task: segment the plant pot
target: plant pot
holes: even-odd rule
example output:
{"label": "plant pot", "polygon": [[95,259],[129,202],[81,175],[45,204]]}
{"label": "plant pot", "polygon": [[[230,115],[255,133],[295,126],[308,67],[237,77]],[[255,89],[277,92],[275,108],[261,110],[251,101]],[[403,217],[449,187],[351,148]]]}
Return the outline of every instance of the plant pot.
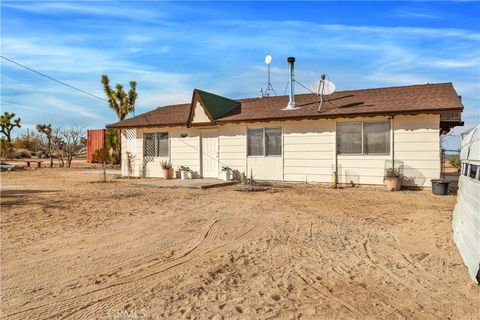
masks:
{"label": "plant pot", "polygon": [[189,171],[180,171],[180,176],[182,180],[190,179],[191,178],[190,173]]}
{"label": "plant pot", "polygon": [[393,178],[389,178],[385,177],[384,180],[386,186],[388,191],[399,191],[401,186],[401,181],[400,177]]}
{"label": "plant pot", "polygon": [[166,179],[172,179],[173,177],[173,168],[171,169],[162,169],[163,173],[163,177]]}
{"label": "plant pot", "polygon": [[231,179],[231,172],[229,171],[222,171],[223,176],[223,180],[226,181],[230,181]]}
{"label": "plant pot", "polygon": [[449,183],[450,182],[439,179],[433,179],[431,180],[432,186],[432,193],[435,195],[447,195],[448,193],[448,189]]}

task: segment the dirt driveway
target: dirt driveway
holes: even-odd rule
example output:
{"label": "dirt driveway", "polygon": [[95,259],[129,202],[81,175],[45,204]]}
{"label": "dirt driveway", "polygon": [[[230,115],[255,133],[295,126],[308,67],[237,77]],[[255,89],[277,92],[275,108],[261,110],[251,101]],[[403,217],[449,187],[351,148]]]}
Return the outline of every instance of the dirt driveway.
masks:
{"label": "dirt driveway", "polygon": [[207,190],[164,189],[136,184],[137,180],[116,180],[110,183],[95,183],[99,176],[80,169],[43,169],[2,174],[1,221],[1,318],[6,319],[318,319],[473,319],[480,315],[480,288],[472,283],[451,240],[451,215],[455,200],[454,196],[434,197],[429,191],[390,193],[365,189],[347,189],[339,190],[303,185],[258,193],[239,193],[230,187]]}

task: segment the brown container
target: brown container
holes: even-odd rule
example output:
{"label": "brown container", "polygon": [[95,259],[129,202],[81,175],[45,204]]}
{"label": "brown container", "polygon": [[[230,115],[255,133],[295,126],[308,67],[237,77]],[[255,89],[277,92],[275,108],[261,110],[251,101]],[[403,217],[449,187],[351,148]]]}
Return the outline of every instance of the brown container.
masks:
{"label": "brown container", "polygon": [[87,162],[93,162],[93,155],[96,150],[101,149],[105,146],[105,129],[97,129],[93,130],[88,130],[87,133]]}

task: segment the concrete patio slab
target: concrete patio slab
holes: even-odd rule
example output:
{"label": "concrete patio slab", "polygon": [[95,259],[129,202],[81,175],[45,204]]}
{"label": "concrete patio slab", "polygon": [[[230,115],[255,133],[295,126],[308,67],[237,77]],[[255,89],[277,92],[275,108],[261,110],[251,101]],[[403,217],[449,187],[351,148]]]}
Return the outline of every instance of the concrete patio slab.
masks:
{"label": "concrete patio slab", "polygon": [[225,181],[218,179],[189,179],[185,180],[177,179],[155,179],[138,181],[138,184],[166,188],[181,188],[202,189],[206,189],[210,188],[226,186],[235,184],[235,181]]}

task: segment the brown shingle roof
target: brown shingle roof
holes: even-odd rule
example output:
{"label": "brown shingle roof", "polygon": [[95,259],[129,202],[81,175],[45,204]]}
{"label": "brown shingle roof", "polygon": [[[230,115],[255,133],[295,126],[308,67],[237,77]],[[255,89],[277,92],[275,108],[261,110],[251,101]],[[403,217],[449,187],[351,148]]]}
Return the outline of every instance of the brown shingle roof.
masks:
{"label": "brown shingle roof", "polygon": [[[319,103],[319,97],[314,94],[302,94],[294,96],[298,110],[282,110],[288,103],[288,96],[283,96],[260,98],[239,99],[240,106],[216,119],[217,123],[239,122],[317,118],[335,118],[342,117],[402,114],[435,113],[448,110],[462,110],[463,106],[451,82],[438,84],[431,84],[356,90],[338,91],[328,96],[324,97],[324,101],[320,112],[317,111]],[[142,127],[155,126],[171,126],[178,125],[187,126],[191,104],[182,104],[172,106],[160,107],[154,110],[106,127],[113,128]]]}

